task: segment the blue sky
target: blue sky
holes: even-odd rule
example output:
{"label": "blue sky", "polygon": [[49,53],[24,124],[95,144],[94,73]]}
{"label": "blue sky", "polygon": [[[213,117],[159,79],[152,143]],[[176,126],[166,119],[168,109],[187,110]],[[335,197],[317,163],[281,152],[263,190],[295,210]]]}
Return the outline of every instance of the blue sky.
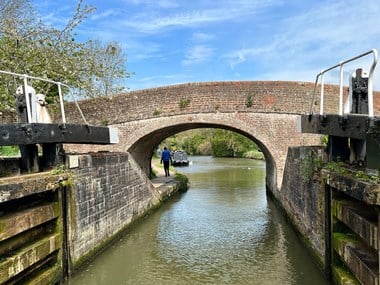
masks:
{"label": "blue sky", "polygon": [[[297,0],[119,0],[84,0],[84,3],[94,6],[98,9],[76,29],[78,40],[97,39],[104,41],[118,41],[122,46],[127,56],[127,70],[136,73],[126,81],[126,86],[133,90],[190,82],[242,80],[285,80],[314,82],[316,74],[322,70],[358,54],[374,48],[380,50],[380,0],[323,0],[317,1]],[[76,6],[77,0],[31,0],[43,21],[57,27],[62,27],[72,15]],[[348,65],[345,69],[349,74],[358,67],[369,68],[370,56],[354,64]],[[325,77],[327,82],[338,83],[336,70]],[[380,90],[380,78],[378,70],[375,75],[375,88]]]}

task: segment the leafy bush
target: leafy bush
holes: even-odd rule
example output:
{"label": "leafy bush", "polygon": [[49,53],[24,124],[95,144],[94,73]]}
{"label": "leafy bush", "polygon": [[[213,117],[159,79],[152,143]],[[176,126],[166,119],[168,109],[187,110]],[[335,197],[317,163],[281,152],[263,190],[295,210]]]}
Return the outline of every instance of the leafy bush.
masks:
{"label": "leafy bush", "polygon": [[18,156],[20,155],[20,151],[18,146],[0,146],[0,156]]}

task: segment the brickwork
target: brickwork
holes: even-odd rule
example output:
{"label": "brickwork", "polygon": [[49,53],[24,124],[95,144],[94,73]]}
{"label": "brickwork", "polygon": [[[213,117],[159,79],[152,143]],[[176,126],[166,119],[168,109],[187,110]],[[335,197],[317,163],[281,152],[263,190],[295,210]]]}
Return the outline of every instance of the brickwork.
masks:
{"label": "brickwork", "polygon": [[[320,147],[295,147],[289,149],[287,157],[285,171],[283,180],[282,189],[276,196],[282,207],[293,224],[306,242],[307,246],[311,249],[316,260],[321,268],[328,266],[325,262],[326,258],[326,236],[325,238],[326,228],[325,209],[327,202],[325,198],[325,190],[322,186],[322,178],[317,174],[313,174],[312,177],[305,177],[309,174],[306,172],[314,168],[309,156],[313,153],[314,157],[322,161],[325,159],[324,154],[324,148]],[[310,176],[313,173],[309,172]]]}
{"label": "brickwork", "polygon": [[[302,114],[309,113],[314,87],[314,83],[281,81],[237,81],[233,82],[214,82],[192,83],[135,91],[111,97],[105,97],[81,101],[79,104],[89,123],[94,124],[117,124],[128,121],[185,114],[220,112],[246,112]],[[333,85],[325,85],[325,104],[326,112],[337,112],[338,104],[338,87]],[[69,122],[83,122],[74,104],[69,104],[65,107],[68,113],[67,117]],[[314,110],[319,111],[318,98]]]}
{"label": "brickwork", "polygon": [[66,152],[73,152],[84,153],[95,150],[106,151],[129,152],[147,175],[150,171],[150,162],[155,146],[164,139],[176,133],[187,130],[201,127],[222,128],[238,132],[250,138],[257,143],[265,155],[267,168],[267,185],[271,190],[276,191],[280,189],[288,146],[311,145],[315,145],[320,144],[320,135],[304,134],[297,133],[296,128],[297,115],[283,114],[274,114],[238,112],[230,113],[213,112],[215,113],[203,114],[179,115],[127,122],[117,125],[112,126],[119,128],[120,138],[120,143],[115,145],[96,146],[86,145],[65,145]]}
{"label": "brickwork", "polygon": [[79,166],[76,168],[72,168],[74,186],[71,193],[69,193],[70,218],[69,227],[69,240],[71,261],[74,268],[88,256],[94,255],[94,250],[98,249],[137,218],[142,216],[154,206],[159,203],[160,198],[158,193],[141,171],[134,163],[128,154],[124,153],[96,153],[96,154],[79,155]]}
{"label": "brickwork", "polygon": [[[129,152],[144,170],[148,174],[150,170],[150,159],[155,146],[167,137],[182,131],[201,127],[222,128],[229,129],[246,135],[258,143],[266,155],[267,167],[267,184],[271,190],[276,191],[281,188],[282,175],[288,146],[305,145],[315,145],[321,143],[318,135],[296,134],[296,115],[309,113],[314,90],[314,83],[281,81],[237,81],[233,82],[214,82],[190,83],[135,91],[107,98],[99,98],[78,102],[89,123],[98,125],[107,124],[119,129],[120,144],[111,146],[104,146],[66,145],[65,149],[69,152],[84,152],[97,150]],[[338,98],[339,90],[338,86],[326,84],[325,89],[325,102],[324,106],[326,113],[338,113]],[[82,119],[74,104],[67,104],[66,108],[68,121],[81,123]],[[319,113],[319,89],[317,95],[313,109],[315,113]],[[349,89],[344,88],[346,96]]]}

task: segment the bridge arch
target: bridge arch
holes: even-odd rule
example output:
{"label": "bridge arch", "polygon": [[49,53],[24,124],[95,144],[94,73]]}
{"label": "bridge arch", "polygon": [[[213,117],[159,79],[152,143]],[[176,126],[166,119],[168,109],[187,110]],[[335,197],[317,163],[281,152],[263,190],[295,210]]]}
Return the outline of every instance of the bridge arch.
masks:
{"label": "bridge arch", "polygon": [[[314,84],[302,82],[270,81],[242,81],[240,82],[200,82],[182,84],[135,91],[111,97],[85,100],[78,103],[90,124],[106,124],[119,130],[119,144],[110,146],[64,146],[67,151],[85,152],[92,151],[118,151],[130,153],[134,159],[145,173],[149,176],[151,157],[154,147],[167,137],[186,130],[198,128],[221,128],[231,130],[242,134],[256,142],[263,152],[267,161],[266,182],[268,189],[274,193],[281,189],[282,179],[288,147],[292,146],[320,144],[320,140],[318,135],[296,133],[297,116],[308,112],[312,95]],[[66,104],[69,122],[81,122],[81,117],[75,110],[75,104]],[[325,92],[327,96],[332,97],[337,94],[338,89],[332,85]],[[331,110],[332,104],[325,107]]]}
{"label": "bridge arch", "polygon": [[[283,115],[279,114],[266,114],[260,113],[256,114],[248,113],[244,114],[234,113],[227,114],[223,113],[199,114],[173,116],[157,119],[153,119],[128,123],[128,125],[119,126],[119,131],[130,134],[125,142],[123,151],[129,152],[148,176],[150,173],[150,166],[154,148],[164,139],[182,131],[199,128],[219,128],[233,131],[242,134],[255,142],[263,152],[266,162],[266,184],[269,189],[276,190],[281,184],[287,150],[289,143],[288,139],[292,142],[289,135],[296,134],[295,126],[296,120],[296,116]],[[293,123],[288,123],[290,119]]]}
{"label": "bridge arch", "polygon": [[212,128],[229,130],[241,134],[255,142],[263,152],[266,162],[267,184],[273,185],[276,180],[276,162],[271,152],[272,150],[267,147],[263,141],[268,141],[260,134],[255,134],[255,132],[237,128],[234,124],[236,122],[230,121],[228,125],[224,123],[197,121],[193,121],[193,117],[187,122],[178,122],[178,117],[173,124],[168,124],[171,122],[165,122],[165,125],[158,129],[154,130],[150,133],[143,135],[129,147],[126,151],[130,153],[134,157],[136,161],[143,169],[146,173],[150,174],[151,161],[154,150],[159,143],[166,138],[181,132],[188,130],[202,128]]}

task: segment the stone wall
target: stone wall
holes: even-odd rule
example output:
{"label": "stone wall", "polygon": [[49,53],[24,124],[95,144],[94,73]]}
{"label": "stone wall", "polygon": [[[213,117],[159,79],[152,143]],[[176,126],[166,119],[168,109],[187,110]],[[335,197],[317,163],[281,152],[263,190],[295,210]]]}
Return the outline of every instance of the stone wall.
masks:
{"label": "stone wall", "polygon": [[326,159],[323,147],[289,147],[283,180],[282,189],[275,197],[283,209],[293,225],[300,234],[313,254],[316,260],[322,269],[326,271],[325,257],[326,259],[326,233],[329,229],[326,228],[326,204],[327,204],[324,184],[321,177],[320,172],[314,172],[322,162]]}
{"label": "stone wall", "polygon": [[124,229],[134,221],[145,214],[159,203],[161,198],[159,193],[153,186],[150,181],[135,164],[132,158],[127,153],[92,153],[94,154],[68,156],[68,163],[73,176],[73,187],[69,194],[69,244],[72,270],[110,241],[118,233]]}

